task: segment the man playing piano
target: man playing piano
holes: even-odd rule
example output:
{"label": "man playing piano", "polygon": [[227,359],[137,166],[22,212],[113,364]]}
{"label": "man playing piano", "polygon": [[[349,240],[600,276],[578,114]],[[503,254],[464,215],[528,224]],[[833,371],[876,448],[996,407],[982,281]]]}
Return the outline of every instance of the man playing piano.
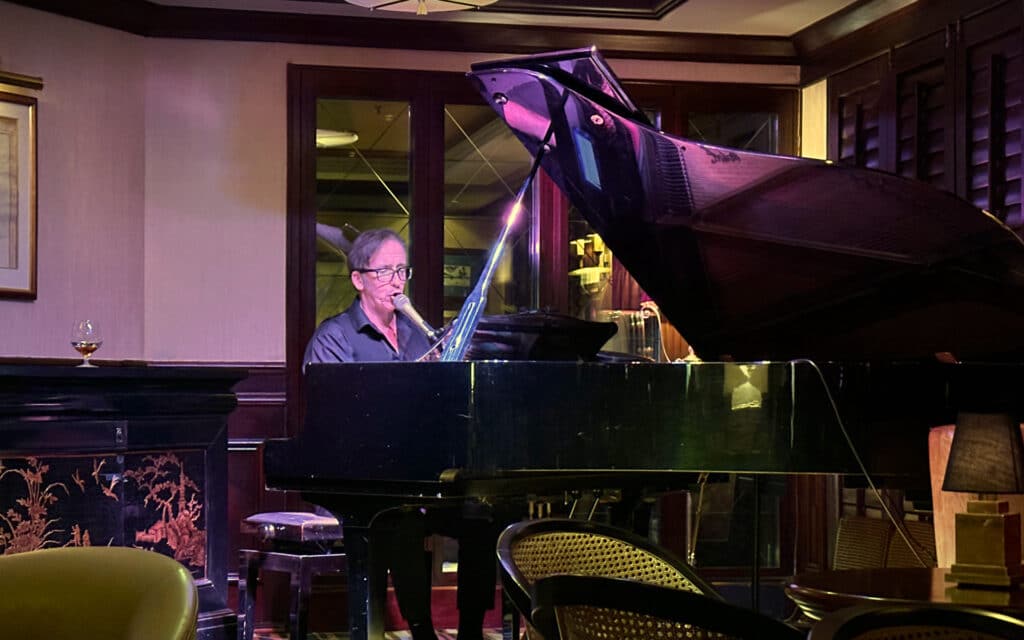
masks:
{"label": "man playing piano", "polygon": [[306,349],[303,363],[414,361],[424,355],[431,346],[425,335],[406,317],[397,313],[393,300],[394,295],[402,293],[413,270],[407,264],[407,252],[403,240],[394,232],[388,229],[373,229],[359,235],[348,254],[351,281],[358,294],[357,299],[343,312],[326,320],[316,329]]}
{"label": "man playing piano", "polygon": [[[401,614],[407,621],[414,640],[436,640],[430,607],[431,587],[430,556],[424,553],[424,539],[428,534],[437,533],[459,539],[458,597],[459,619],[458,636],[460,640],[481,639],[484,613],[493,606],[496,576],[495,546],[500,524],[485,510],[469,514],[477,505],[468,503],[458,508],[411,508],[392,511],[375,526],[374,545],[385,552]],[[353,284],[358,293],[357,299],[343,312],[324,321],[314,333],[305,351],[303,363],[417,361],[431,349],[431,343],[412,321],[396,311],[393,296],[402,293],[411,274],[405,242],[389,228],[364,231],[356,239],[347,255]],[[402,392],[396,389],[396,401]]]}

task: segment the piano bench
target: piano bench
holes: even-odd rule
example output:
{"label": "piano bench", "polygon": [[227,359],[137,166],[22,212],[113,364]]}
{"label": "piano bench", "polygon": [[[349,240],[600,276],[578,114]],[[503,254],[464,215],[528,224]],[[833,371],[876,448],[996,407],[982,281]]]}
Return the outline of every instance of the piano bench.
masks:
{"label": "piano bench", "polygon": [[336,519],[311,513],[293,512],[269,512],[252,515],[242,521],[242,533],[255,533],[265,549],[241,549],[238,586],[238,611],[241,628],[240,640],[252,640],[255,626],[254,612],[260,570],[289,573],[290,579],[289,634],[290,640],[304,640],[307,632],[309,604],[314,576],[332,573],[344,573],[347,568],[347,557],[337,546],[342,540],[342,528]]}

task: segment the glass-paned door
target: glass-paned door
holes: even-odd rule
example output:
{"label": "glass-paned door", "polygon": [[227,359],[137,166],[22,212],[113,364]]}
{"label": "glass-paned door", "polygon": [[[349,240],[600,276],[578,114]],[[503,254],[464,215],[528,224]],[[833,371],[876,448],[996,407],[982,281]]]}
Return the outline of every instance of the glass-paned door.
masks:
{"label": "glass-paned door", "polygon": [[410,104],[402,101],[341,99],[319,99],[317,103],[316,130],[316,323],[343,311],[353,302],[357,293],[351,283],[346,255],[352,241],[360,231],[372,228],[391,228],[409,243],[411,218],[410,177]]}

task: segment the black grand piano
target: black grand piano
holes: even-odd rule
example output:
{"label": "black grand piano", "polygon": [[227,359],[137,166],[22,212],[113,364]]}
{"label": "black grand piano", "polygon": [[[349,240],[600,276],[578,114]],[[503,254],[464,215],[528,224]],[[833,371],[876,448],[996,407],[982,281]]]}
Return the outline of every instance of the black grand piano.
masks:
{"label": "black grand piano", "polygon": [[[563,361],[493,361],[312,365],[306,371],[309,405],[300,437],[266,443],[265,468],[268,488],[295,490],[343,519],[349,567],[351,637],[382,638],[382,585],[373,569],[372,525],[377,514],[397,506],[442,504],[477,497],[544,495],[558,489],[613,489],[628,485],[679,486],[691,472],[864,474],[890,486],[926,486],[928,427],[952,423],[958,411],[1000,411],[1022,416],[1024,368],[1024,242],[995,218],[949,194],[894,176],[806,159],[757,154],[677,138],[656,131],[630,100],[595,49],[476,64],[468,77],[706,362],[665,364],[607,361],[582,355]],[[407,390],[402,403],[393,402],[395,386]]]}

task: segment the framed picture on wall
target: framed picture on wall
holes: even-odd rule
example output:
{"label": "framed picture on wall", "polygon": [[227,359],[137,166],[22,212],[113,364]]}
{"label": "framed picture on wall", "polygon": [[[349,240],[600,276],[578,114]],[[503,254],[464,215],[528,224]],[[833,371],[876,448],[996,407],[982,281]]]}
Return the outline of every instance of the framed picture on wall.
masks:
{"label": "framed picture on wall", "polygon": [[444,254],[443,274],[444,308],[445,321],[450,320],[461,308],[463,302],[475,285],[481,273],[486,256],[486,251],[477,249],[466,249],[446,248]]}
{"label": "framed picture on wall", "polygon": [[[37,238],[36,233],[37,201],[36,117],[37,101],[34,97],[0,91],[0,297],[30,299],[36,299]],[[5,84],[7,79],[4,74],[0,74],[0,85]]]}

